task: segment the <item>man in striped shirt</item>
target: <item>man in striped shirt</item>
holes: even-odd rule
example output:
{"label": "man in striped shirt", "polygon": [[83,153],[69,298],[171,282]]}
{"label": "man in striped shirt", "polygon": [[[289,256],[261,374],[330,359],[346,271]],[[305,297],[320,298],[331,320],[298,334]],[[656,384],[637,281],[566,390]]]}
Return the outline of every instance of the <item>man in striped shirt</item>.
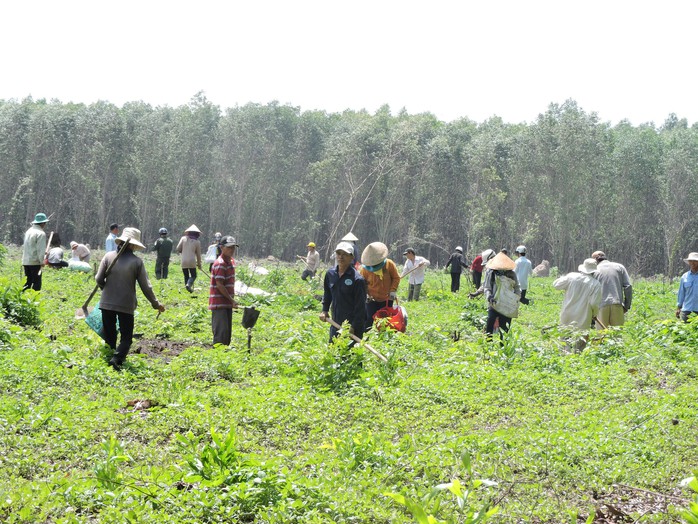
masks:
{"label": "man in striped shirt", "polygon": [[209,292],[209,308],[212,312],[213,344],[222,344],[227,346],[230,344],[232,327],[232,310],[238,307],[234,299],[235,273],[235,262],[234,257],[238,244],[233,236],[224,236],[220,242],[221,254],[213,264],[211,271],[211,280]]}

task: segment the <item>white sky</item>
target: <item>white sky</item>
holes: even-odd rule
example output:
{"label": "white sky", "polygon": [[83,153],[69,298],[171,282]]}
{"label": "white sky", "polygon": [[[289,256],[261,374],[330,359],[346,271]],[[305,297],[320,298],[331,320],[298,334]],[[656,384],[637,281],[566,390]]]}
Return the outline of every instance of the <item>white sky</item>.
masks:
{"label": "white sky", "polygon": [[224,108],[251,102],[265,104],[272,101],[331,112],[365,109],[372,113],[387,103],[394,114],[404,107],[410,114],[430,112],[446,122],[465,116],[479,123],[497,114],[507,122],[532,122],[552,104],[574,99],[585,112],[597,112],[602,121],[630,120],[634,125],[651,121],[660,126],[672,111],[692,124],[698,120],[696,80],[698,3],[693,0],[591,0],[369,1],[297,0],[197,1],[123,0],[7,0],[0,5],[0,99],[41,98],[88,104],[102,99],[118,105],[139,99],[155,106],[187,104],[195,93],[203,91],[209,101]]}

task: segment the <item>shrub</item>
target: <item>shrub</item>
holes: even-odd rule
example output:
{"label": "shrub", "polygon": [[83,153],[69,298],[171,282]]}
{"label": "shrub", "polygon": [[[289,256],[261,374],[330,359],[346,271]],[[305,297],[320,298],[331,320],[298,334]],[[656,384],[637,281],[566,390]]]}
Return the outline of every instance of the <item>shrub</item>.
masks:
{"label": "shrub", "polygon": [[41,316],[39,294],[35,291],[30,289],[23,291],[18,286],[12,285],[5,281],[0,284],[0,289],[4,289],[0,297],[0,304],[7,319],[17,324],[27,327],[39,327],[41,324]]}

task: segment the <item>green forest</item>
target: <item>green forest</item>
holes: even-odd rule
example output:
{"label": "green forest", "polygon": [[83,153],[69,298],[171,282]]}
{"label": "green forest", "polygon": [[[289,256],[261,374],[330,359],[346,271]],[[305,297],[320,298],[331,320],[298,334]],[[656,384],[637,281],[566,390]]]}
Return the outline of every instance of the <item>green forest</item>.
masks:
{"label": "green forest", "polygon": [[156,107],[138,101],[119,107],[107,102],[86,105],[32,99],[0,101],[0,188],[5,200],[0,210],[0,241],[17,244],[37,211],[52,215],[51,228],[59,232],[64,243],[73,239],[101,247],[110,222],[141,228],[146,242],[156,239],[158,228],[167,227],[175,238],[193,222],[209,237],[215,230],[237,236],[243,256],[273,256],[289,261],[313,239],[326,260],[341,236],[352,230],[360,239],[359,246],[380,240],[390,246],[393,256],[409,245],[435,263],[443,263],[455,245],[463,245],[469,257],[485,249],[527,245],[534,264],[546,259],[563,271],[572,270],[595,249],[603,249],[611,259],[624,263],[632,274],[674,276],[684,269],[680,258],[695,248],[698,157],[698,127],[672,114],[661,126],[604,123],[571,100],[550,106],[533,123],[509,124],[494,116],[481,124],[465,118],[446,123],[429,114],[392,113],[387,105],[374,113],[351,111],[332,114],[273,103],[222,109],[198,93],[186,106]]}

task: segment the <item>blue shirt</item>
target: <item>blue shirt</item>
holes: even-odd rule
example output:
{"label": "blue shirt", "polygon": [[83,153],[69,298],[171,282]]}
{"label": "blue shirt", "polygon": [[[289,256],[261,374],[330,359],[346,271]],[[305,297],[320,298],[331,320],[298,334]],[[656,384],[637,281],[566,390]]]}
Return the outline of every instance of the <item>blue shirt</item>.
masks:
{"label": "blue shirt", "polygon": [[698,312],[698,273],[694,273],[688,271],[682,275],[680,282],[677,307],[686,312]]}
{"label": "blue shirt", "polygon": [[361,337],[364,330],[366,314],[365,308],[366,298],[366,283],[363,277],[357,272],[353,266],[349,266],[341,276],[337,265],[327,271],[324,278],[324,294],[322,302],[322,311],[331,312],[332,319],[339,324],[347,320],[352,327],[356,336]]}
{"label": "blue shirt", "polygon": [[113,251],[117,251],[117,246],[115,240],[118,236],[110,232],[105,241],[105,251],[108,252]]}

